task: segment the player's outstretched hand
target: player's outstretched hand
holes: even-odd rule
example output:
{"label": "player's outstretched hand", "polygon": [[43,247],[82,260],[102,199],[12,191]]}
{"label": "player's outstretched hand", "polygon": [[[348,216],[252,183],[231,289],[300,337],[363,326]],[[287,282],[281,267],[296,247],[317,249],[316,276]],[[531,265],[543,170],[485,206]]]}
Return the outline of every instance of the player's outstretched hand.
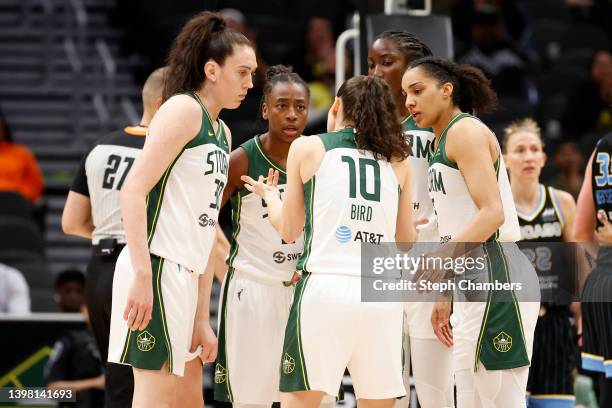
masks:
{"label": "player's outstretched hand", "polygon": [[248,190],[252,192],[265,199],[267,194],[270,193],[278,194],[278,190],[277,188],[279,176],[279,171],[271,168],[269,170],[268,177],[264,178],[264,177],[260,175],[257,181],[250,177],[246,175],[241,176],[241,180],[245,182],[244,187]]}

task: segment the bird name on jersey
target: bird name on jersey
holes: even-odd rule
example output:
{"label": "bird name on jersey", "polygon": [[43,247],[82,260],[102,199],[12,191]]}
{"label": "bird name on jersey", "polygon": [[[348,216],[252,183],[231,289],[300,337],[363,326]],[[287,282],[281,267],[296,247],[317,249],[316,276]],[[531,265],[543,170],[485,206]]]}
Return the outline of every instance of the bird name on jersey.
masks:
{"label": "bird name on jersey", "polygon": [[562,236],[562,228],[560,222],[556,221],[554,222],[550,222],[540,223],[529,225],[524,225],[520,227],[522,239],[532,239],[545,238],[558,237]]}
{"label": "bird name on jersey", "polygon": [[404,131],[404,135],[409,145],[409,151],[408,153],[409,157],[423,158],[426,159],[428,158],[428,154],[430,147],[431,141],[427,140],[423,145],[423,139],[417,135],[413,134],[408,131]]}

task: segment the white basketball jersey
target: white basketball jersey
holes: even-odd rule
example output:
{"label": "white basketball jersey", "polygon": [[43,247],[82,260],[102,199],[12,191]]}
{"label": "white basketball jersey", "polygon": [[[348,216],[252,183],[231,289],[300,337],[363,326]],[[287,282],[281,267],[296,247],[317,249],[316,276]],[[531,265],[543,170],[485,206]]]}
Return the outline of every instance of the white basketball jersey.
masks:
{"label": "white basketball jersey", "polygon": [[[446,134],[452,125],[464,117],[474,117],[463,113],[454,117],[440,137],[439,145],[430,158],[428,181],[429,194],[432,199],[438,222],[438,228],[441,242],[451,241],[459,233],[463,231],[477,213],[478,209],[470,194],[462,174],[455,163],[449,160],[445,151]],[[515,242],[521,239],[519,224],[516,210],[505,165],[501,153],[498,159],[494,164],[505,217],[504,223],[490,239],[505,242]]]}
{"label": "white basketball jersey", "polygon": [[148,240],[151,253],[172,261],[197,273],[203,273],[215,239],[215,231],[223,190],[227,182],[228,170],[228,154],[229,148],[226,138],[222,121],[219,121],[218,133],[214,132],[212,122],[204,106],[195,94],[189,93],[202,106],[203,114],[201,130],[183,149],[164,173],[156,185],[147,196],[147,222]]}
{"label": "white basketball jersey", "polygon": [[371,152],[357,149],[353,128],[346,128],[335,132],[319,135],[324,144],[326,152],[319,168],[311,179],[304,184],[304,189],[306,216],[304,238],[304,251],[298,263],[298,269],[305,272],[343,275],[360,276],[361,262],[361,243],[378,244],[395,241],[396,223],[399,198],[399,187],[397,178],[390,163],[383,159],[376,160]]}
{"label": "white basketball jersey", "polygon": [[428,176],[428,159],[431,145],[435,137],[432,129],[423,129],[418,127],[410,115],[402,123],[405,136],[411,147],[410,154],[408,158],[411,169],[411,187],[413,199],[414,220],[427,219],[427,223],[418,227],[418,236],[417,241],[424,242],[439,242],[438,228],[433,206],[429,195],[426,181]]}
{"label": "white basketball jersey", "polygon": [[[296,269],[297,261],[302,252],[303,246],[303,238],[302,234],[294,243],[285,243],[269,221],[265,201],[255,194],[243,188],[231,197],[233,229],[232,244],[227,262],[230,267],[255,278],[273,283],[277,283],[290,281]],[[256,180],[261,175],[267,177],[269,168],[277,169],[280,174],[278,187],[282,194],[286,185],[286,172],[265,153],[258,135],[244,143],[241,147],[247,154],[249,160],[248,175]]]}

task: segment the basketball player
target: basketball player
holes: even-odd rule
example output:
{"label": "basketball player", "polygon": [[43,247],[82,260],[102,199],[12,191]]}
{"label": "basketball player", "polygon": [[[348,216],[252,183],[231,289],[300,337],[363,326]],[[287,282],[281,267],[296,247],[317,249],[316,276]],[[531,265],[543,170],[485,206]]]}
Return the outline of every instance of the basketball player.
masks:
{"label": "basketball player", "polygon": [[[127,126],[122,130],[111,133],[98,142],[85,156],[77,172],[69,193],[62,216],[62,227],[65,233],[92,239],[92,255],[87,268],[86,291],[86,300],[90,321],[103,362],[107,362],[112,300],[112,285],[116,260],[126,241],[120,213],[119,191],[135,159],[139,155],[144,143],[147,128],[153,116],[161,104],[164,82],[165,68],[158,68],[147,78],[142,91],[143,115],[138,126]],[[106,408],[131,406],[133,391],[133,377],[131,368],[121,365],[111,363],[105,365],[105,404]]]}
{"label": "basketball player", "polygon": [[265,202],[258,196],[248,191],[239,177],[246,174],[255,179],[267,175],[270,167],[279,171],[279,191],[285,190],[287,156],[291,143],[302,134],[308,117],[309,88],[302,78],[288,67],[277,65],[267,69],[261,115],[268,125],[268,131],[247,141],[230,154],[228,183],[223,194],[222,205],[231,198],[233,226],[232,243],[227,263],[229,267],[222,290],[219,311],[219,352],[215,369],[215,400],[231,402],[236,406],[269,406],[280,398],[278,387],[280,376],[278,362],[282,352],[284,333],[293,297],[293,288],[291,284],[297,261],[303,247],[303,236],[292,242],[284,242],[269,222]]}
{"label": "basketball player", "polygon": [[122,212],[128,245],[118,258],[113,286],[113,302],[109,351],[109,361],[132,365],[134,372],[135,387],[133,405],[137,407],[164,406],[202,406],[202,362],[215,361],[216,339],[209,323],[209,305],[212,280],[212,267],[203,274],[215,237],[215,227],[224,186],[227,182],[229,148],[232,142],[229,130],[217,117],[223,108],[236,109],[252,86],[252,74],[256,68],[255,54],[249,41],[241,34],[226,28],[224,20],[215,13],[203,12],[190,19],[181,30],[170,49],[168,74],[164,92],[165,101],[153,119],[143,150],[121,192]]}
{"label": "basketball player", "polygon": [[582,369],[600,373],[600,407],[612,406],[612,295],[612,224],[612,178],[610,168],[610,156],[612,152],[612,134],[608,134],[598,142],[586,168],[585,176],[578,200],[574,230],[575,241],[589,243],[597,241],[600,245],[597,255],[596,268],[588,275],[581,298],[583,333]]}
{"label": "basketball player", "polygon": [[406,395],[402,379],[401,344],[403,305],[395,303],[361,303],[361,242],[413,242],[417,236],[413,224],[411,185],[407,144],[395,115],[395,108],[386,83],[381,78],[356,76],[342,85],[328,115],[328,134],[296,139],[291,146],[287,161],[287,186],[282,203],[277,189],[278,171],[270,170],[267,183],[243,176],[246,188],[260,196],[266,201],[270,221],[285,242],[293,242],[304,231],[304,249],[297,266],[303,277],[298,283],[286,330],[281,365],[281,405],[289,407],[318,407],[324,395],[336,395],[346,367],[350,372],[359,406],[368,407],[392,407],[395,398]]}
{"label": "basketball player", "polygon": [[[433,206],[427,190],[428,153],[430,145],[434,138],[433,130],[418,128],[405,105],[405,97],[401,85],[402,77],[409,63],[432,54],[429,48],[412,34],[402,30],[389,30],[380,34],[371,46],[368,53],[368,74],[383,78],[388,85],[395,103],[397,118],[402,124],[405,136],[411,147],[408,159],[411,167],[413,203],[415,219],[425,221],[423,225],[417,225],[419,242],[438,242],[439,238]],[[404,342],[405,363],[404,370],[404,383],[408,392],[410,385],[410,367],[411,361],[419,404],[425,408],[441,408],[454,406],[453,384],[451,367],[452,351],[437,340],[431,325],[431,317],[434,303],[413,301],[405,303]],[[408,407],[409,397],[398,400],[397,407]]]}
{"label": "basketball player", "polygon": [[[407,96],[406,105],[417,125],[422,128],[432,127],[435,137],[429,160],[429,191],[436,212],[441,242],[468,243],[485,243],[475,247],[471,254],[474,260],[486,258],[486,270],[463,278],[510,285],[518,279],[517,274],[522,273],[521,288],[536,288],[539,301],[539,288],[533,267],[515,244],[501,246],[500,242],[516,242],[521,236],[509,183],[500,149],[494,134],[476,118],[465,112],[484,111],[491,107],[495,100],[495,95],[488,82],[480,71],[472,67],[460,65],[438,58],[427,57],[411,64],[402,79],[402,87]],[[453,331],[451,340],[448,322],[434,325],[435,334],[444,342],[453,342],[453,366],[457,390],[458,408],[488,407],[507,408],[524,407],[529,361],[539,302],[518,302],[514,288],[508,290],[493,290],[483,293],[455,293],[453,307]],[[463,300],[459,295],[469,296]],[[479,301],[461,301],[470,299]]]}
{"label": "basketball player", "polygon": [[533,119],[523,119],[510,124],[506,129],[502,145],[506,164],[509,172],[512,191],[521,229],[521,240],[519,246],[532,262],[538,273],[542,295],[542,302],[534,336],[534,344],[527,389],[529,394],[528,407],[574,407],[574,373],[576,366],[577,343],[570,320],[573,312],[576,323],[580,323],[579,303],[571,304],[571,293],[561,291],[571,289],[572,283],[567,255],[558,242],[573,242],[573,222],[575,210],[575,201],[569,193],[540,184],[539,177],[546,160],[539,128]]}

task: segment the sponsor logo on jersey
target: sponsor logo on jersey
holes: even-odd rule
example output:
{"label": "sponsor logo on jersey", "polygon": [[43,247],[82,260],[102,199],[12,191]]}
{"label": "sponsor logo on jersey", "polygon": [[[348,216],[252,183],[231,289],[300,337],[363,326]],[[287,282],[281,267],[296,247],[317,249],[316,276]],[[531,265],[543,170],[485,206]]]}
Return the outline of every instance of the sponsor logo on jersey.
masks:
{"label": "sponsor logo on jersey", "polygon": [[138,350],[145,352],[151,351],[154,348],[156,340],[155,337],[145,330],[137,336],[137,346]]}
{"label": "sponsor logo on jersey", "polygon": [[274,262],[278,264],[282,264],[286,260],[286,256],[284,252],[280,251],[276,251],[275,253],[274,251],[273,258]]}
{"label": "sponsor logo on jersey", "polygon": [[542,220],[545,221],[552,221],[556,219],[556,214],[554,208],[549,207],[549,208],[544,209],[544,210],[542,213]]}
{"label": "sponsor logo on jersey", "polygon": [[493,339],[493,344],[495,348],[498,352],[505,353],[509,351],[512,347],[512,337],[506,333],[502,331]]}
{"label": "sponsor logo on jersey", "polygon": [[337,228],[335,235],[336,239],[339,243],[346,243],[350,241],[352,237],[352,232],[351,230],[348,226],[342,225]]}
{"label": "sponsor logo on jersey", "polygon": [[220,364],[218,362],[215,367],[214,382],[217,384],[221,384],[227,381],[227,369]]}
{"label": "sponsor logo on jersey", "polygon": [[204,213],[199,216],[198,221],[199,219],[198,224],[202,227],[215,227],[216,223],[216,220],[205,213]]}
{"label": "sponsor logo on jersey", "polygon": [[285,254],[285,253],[281,251],[277,251],[273,253],[273,259],[275,263],[280,264],[284,263],[286,261],[293,261],[298,260],[302,252]]}
{"label": "sponsor logo on jersey", "polygon": [[366,231],[357,231],[355,235],[354,241],[359,242],[375,244],[379,245],[381,242],[382,237],[383,239],[384,234],[377,233],[373,233]]}
{"label": "sponsor logo on jersey", "polygon": [[215,133],[213,131],[209,130],[208,131],[208,136],[215,137]]}
{"label": "sponsor logo on jersey", "polygon": [[295,367],[295,360],[287,353],[285,353],[283,357],[282,365],[282,369],[283,373],[287,375],[292,373],[294,371]]}

